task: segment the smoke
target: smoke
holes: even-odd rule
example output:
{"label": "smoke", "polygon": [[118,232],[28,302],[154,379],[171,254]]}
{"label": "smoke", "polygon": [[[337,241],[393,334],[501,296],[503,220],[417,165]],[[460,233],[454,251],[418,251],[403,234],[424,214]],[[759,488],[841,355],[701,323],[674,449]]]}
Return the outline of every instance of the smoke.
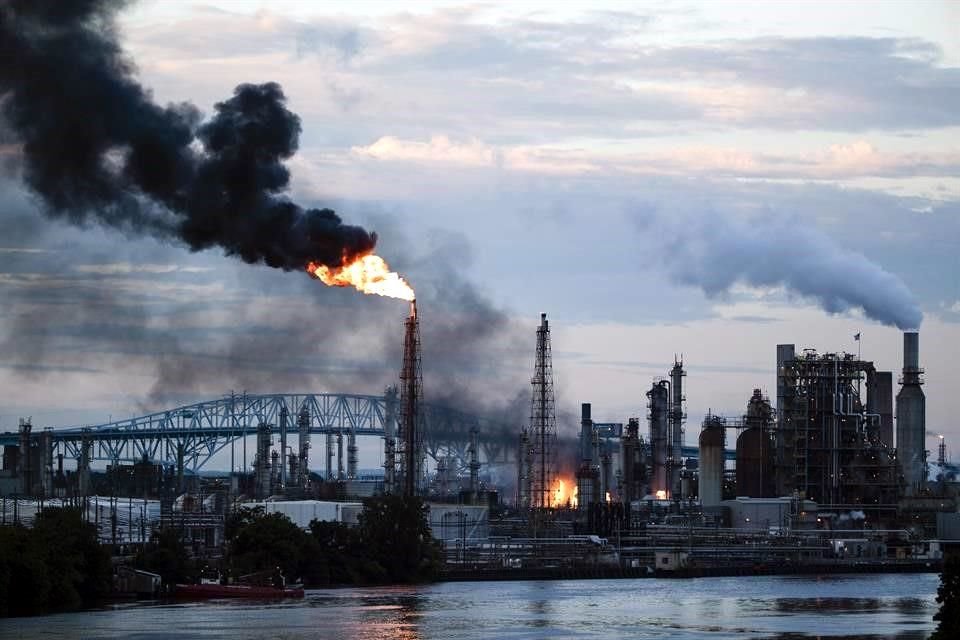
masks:
{"label": "smoke", "polygon": [[286,270],[303,269],[309,260],[332,266],[375,247],[376,235],[356,226],[345,225],[331,209],[303,208],[283,196],[291,177],[283,162],[296,152],[301,128],[299,117],[285,108],[285,95],[276,83],[238,85],[232,97],[215,105],[214,117],[203,123],[198,109],[189,103],[159,106],[134,77],[135,67],[120,49],[113,15],[126,3],[117,1],[38,2],[15,0],[0,5],[0,104],[7,128],[20,146],[21,171],[25,183],[42,198],[47,213],[81,225],[93,219],[105,225],[184,243],[194,251],[216,247],[249,263],[261,263]]}
{"label": "smoke", "polygon": [[825,311],[834,315],[858,308],[870,319],[905,330],[918,328],[922,321],[922,313],[904,282],[857,252],[844,249],[830,237],[801,221],[783,218],[765,218],[745,222],[719,213],[676,222],[656,213],[644,212],[637,221],[644,231],[657,233],[659,258],[670,276],[677,283],[699,287],[710,297],[726,294],[738,283],[759,287],[784,287],[788,292],[814,301]]}

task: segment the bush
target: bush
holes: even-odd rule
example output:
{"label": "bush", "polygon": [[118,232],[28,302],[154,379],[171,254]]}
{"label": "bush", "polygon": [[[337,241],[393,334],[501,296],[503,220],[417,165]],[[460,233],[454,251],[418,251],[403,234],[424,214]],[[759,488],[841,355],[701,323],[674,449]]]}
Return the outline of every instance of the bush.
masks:
{"label": "bush", "polygon": [[930,640],[954,640],[960,632],[960,557],[952,557],[945,562],[941,577],[941,582],[938,589],[936,601],[940,605],[940,609],[934,616],[934,620],[938,622],[938,626]]}
{"label": "bush", "polygon": [[0,528],[0,615],[33,615],[52,611],[73,610],[92,605],[108,595],[111,587],[112,571],[109,552],[99,545],[94,527],[83,520],[80,510],[69,508],[47,508],[37,517],[33,530],[18,525]]}

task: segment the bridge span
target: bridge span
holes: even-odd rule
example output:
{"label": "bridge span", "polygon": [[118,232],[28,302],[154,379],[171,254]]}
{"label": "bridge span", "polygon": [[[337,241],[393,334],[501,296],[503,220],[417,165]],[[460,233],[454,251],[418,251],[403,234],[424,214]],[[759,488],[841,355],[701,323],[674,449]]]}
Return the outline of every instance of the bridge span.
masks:
{"label": "bridge span", "polygon": [[[52,459],[61,454],[66,459],[80,460],[83,447],[88,445],[89,459],[116,463],[146,460],[176,467],[181,450],[184,468],[197,472],[218,453],[239,442],[245,447],[247,438],[256,436],[258,426],[268,425],[272,434],[281,433],[281,413],[285,412],[291,422],[285,430],[289,439],[297,436],[296,421],[305,408],[310,435],[384,437],[384,424],[397,418],[390,415],[386,396],[331,393],[297,393],[293,394],[238,394],[127,419],[100,424],[61,428],[46,428],[32,431],[32,441],[47,441]],[[475,415],[445,406],[426,404],[424,444],[427,454],[435,460],[449,455],[466,462],[471,431],[477,430],[483,463],[502,464],[515,461],[519,426]],[[14,432],[0,433],[0,446],[21,444],[21,434]],[[684,457],[698,457],[698,447],[686,446],[681,450]],[[311,456],[311,468],[320,469],[320,459]],[[734,451],[726,451],[726,459],[733,459]]]}

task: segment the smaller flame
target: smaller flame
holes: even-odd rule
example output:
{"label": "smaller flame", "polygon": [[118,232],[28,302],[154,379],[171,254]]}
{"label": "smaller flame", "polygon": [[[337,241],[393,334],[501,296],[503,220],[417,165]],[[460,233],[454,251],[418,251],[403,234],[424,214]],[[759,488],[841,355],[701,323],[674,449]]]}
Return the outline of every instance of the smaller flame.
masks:
{"label": "smaller flame", "polygon": [[575,508],[577,505],[577,486],[571,481],[566,481],[561,478],[556,478],[551,492],[551,507],[558,508],[568,507]]}
{"label": "smaller flame", "polygon": [[667,492],[664,490],[657,490],[655,495],[658,500],[663,500],[667,499]]}
{"label": "smaller flame", "polygon": [[369,253],[356,257],[345,264],[336,267],[310,262],[306,268],[307,272],[329,286],[345,287],[352,286],[366,294],[373,294],[411,301],[415,300],[414,290],[405,279],[395,272],[390,271],[388,264],[379,256]]}

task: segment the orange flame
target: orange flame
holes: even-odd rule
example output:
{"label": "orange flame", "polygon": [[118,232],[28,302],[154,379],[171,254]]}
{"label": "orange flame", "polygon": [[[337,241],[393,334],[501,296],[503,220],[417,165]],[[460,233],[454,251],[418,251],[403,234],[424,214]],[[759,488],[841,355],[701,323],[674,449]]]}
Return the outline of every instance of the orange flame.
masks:
{"label": "orange flame", "polygon": [[557,477],[554,481],[551,493],[551,507],[558,508],[568,506],[574,509],[577,505],[577,499],[578,489],[576,484],[572,481]]}
{"label": "orange flame", "polygon": [[385,260],[375,254],[367,253],[356,257],[346,264],[335,267],[309,262],[306,268],[307,272],[329,286],[345,287],[352,286],[366,294],[372,294],[412,301],[416,298],[414,290],[402,276],[390,270]]}

